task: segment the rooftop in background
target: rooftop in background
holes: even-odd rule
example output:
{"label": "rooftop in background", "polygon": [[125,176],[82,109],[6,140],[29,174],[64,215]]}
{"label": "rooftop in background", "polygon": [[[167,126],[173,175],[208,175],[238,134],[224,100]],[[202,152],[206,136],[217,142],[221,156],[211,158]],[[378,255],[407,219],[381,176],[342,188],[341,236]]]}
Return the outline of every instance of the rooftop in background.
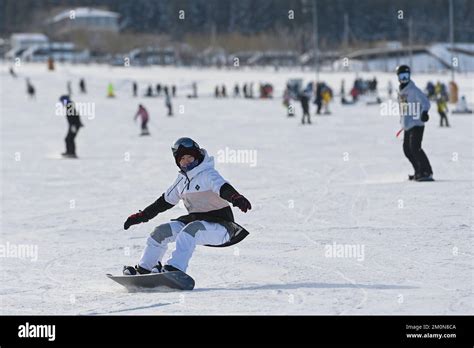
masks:
{"label": "rooftop in background", "polygon": [[81,7],[77,8],[63,11],[52,18],[47,22],[53,23],[58,22],[64,19],[69,19],[73,10],[74,12],[74,18],[89,18],[93,17],[100,18],[113,18],[117,19],[120,15],[118,13],[110,11],[98,9],[87,7]]}
{"label": "rooftop in background", "polygon": [[46,42],[48,41],[48,37],[44,34],[40,33],[15,33],[11,35],[11,40],[14,41],[14,40],[19,41],[42,41]]}

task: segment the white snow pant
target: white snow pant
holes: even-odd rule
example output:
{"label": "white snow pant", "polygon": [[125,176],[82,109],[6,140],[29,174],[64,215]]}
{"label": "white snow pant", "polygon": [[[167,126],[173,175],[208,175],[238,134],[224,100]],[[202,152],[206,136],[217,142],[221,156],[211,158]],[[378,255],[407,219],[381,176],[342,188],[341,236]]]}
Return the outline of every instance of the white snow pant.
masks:
{"label": "white snow pant", "polygon": [[147,239],[147,244],[138,265],[150,271],[159,261],[161,262],[169,243],[176,241],[176,248],[167,263],[185,272],[196,245],[221,245],[229,240],[229,233],[225,227],[217,223],[198,220],[186,225],[178,221],[173,221],[157,226]]}

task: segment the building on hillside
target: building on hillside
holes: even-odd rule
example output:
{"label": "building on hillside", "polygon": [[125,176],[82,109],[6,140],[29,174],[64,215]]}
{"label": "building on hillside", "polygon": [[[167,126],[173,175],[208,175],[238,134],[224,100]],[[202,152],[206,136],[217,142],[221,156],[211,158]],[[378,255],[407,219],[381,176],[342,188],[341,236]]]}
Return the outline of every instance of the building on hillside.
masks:
{"label": "building on hillside", "polygon": [[63,11],[47,20],[46,24],[50,27],[48,28],[56,33],[65,33],[78,30],[119,32],[119,13],[100,9],[85,7],[80,7]]}
{"label": "building on hillside", "polygon": [[25,51],[32,46],[48,44],[49,40],[47,36],[41,33],[15,33],[10,36],[10,50],[5,53],[5,59],[13,59],[20,56]]}
{"label": "building on hillside", "polygon": [[[334,62],[333,66],[335,70],[340,71],[348,70],[355,71],[379,71],[392,72],[397,65],[404,64],[411,64],[413,72],[436,72],[451,69],[451,46],[447,43],[438,43],[430,45],[418,45],[399,47],[391,47],[364,49],[353,52],[347,55],[347,57],[341,57]],[[457,72],[470,72],[474,71],[474,44],[456,43],[454,49],[453,55],[457,60]]]}

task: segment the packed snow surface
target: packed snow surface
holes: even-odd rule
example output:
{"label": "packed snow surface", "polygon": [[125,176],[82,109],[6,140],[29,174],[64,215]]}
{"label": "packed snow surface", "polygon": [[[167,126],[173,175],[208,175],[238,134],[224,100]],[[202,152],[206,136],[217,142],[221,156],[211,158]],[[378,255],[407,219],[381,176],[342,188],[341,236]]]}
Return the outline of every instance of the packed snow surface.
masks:
{"label": "packed snow surface", "polygon": [[[0,314],[125,314],[195,314],[473,314],[473,254],[472,249],[473,179],[473,115],[449,115],[452,128],[440,128],[436,107],[433,103],[422,144],[433,166],[435,183],[408,182],[407,175],[413,171],[402,150],[402,137],[394,137],[399,128],[399,116],[383,115],[380,105],[341,105],[337,96],[331,105],[332,115],[314,117],[312,126],[300,125],[301,107],[296,103],[296,117],[288,119],[281,97],[288,78],[303,78],[306,85],[315,76],[312,72],[281,70],[150,68],[57,65],[55,72],[47,71],[45,64],[26,64],[17,68],[18,78],[10,77],[5,63],[1,67],[1,251]],[[158,225],[185,213],[180,205],[143,224],[122,230],[126,217],[153,202],[175,179],[177,172],[169,147],[178,137],[191,136],[215,158],[218,171],[254,205],[246,215],[234,208],[235,219],[251,233],[242,243],[228,248],[197,247],[187,272],[196,280],[196,288],[190,292],[149,291],[131,292],[106,278],[105,273],[120,274],[123,265],[136,265],[149,234]],[[77,142],[78,160],[62,159],[67,120],[56,112],[58,97],[66,93],[66,81],[72,81],[73,100],[86,106]],[[254,82],[255,95],[259,82],[271,82],[275,88],[275,99],[213,98],[214,86],[225,84],[229,95],[235,83]],[[178,96],[173,101],[175,117],[167,117],[163,98],[132,97],[131,80],[137,80],[142,96],[148,83],[177,84]],[[139,137],[139,124],[132,121],[139,102],[150,110],[150,137]],[[338,93],[342,78],[348,91],[355,77],[353,73],[321,73],[321,77]],[[387,104],[387,82],[397,85],[396,75],[369,73],[361,78],[377,76],[381,96]],[[474,102],[473,75],[456,76],[461,93]],[[412,75],[415,82],[423,88],[428,80],[449,82],[450,75]],[[35,101],[26,97],[25,77],[29,77],[38,91]],[[80,78],[86,78],[88,94],[80,94],[77,87]],[[200,98],[186,99],[195,80]],[[113,82],[117,98],[106,98],[108,82]],[[237,150],[249,157],[232,162]],[[14,255],[23,246],[24,258]]]}

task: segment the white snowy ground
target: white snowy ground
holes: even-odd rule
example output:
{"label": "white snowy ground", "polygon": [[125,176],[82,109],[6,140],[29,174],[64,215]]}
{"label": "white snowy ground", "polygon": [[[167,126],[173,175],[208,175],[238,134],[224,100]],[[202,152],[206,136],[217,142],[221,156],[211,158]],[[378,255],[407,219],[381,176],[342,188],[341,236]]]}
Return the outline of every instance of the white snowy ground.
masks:
{"label": "white snowy ground", "polygon": [[[315,118],[312,126],[300,126],[301,107],[297,105],[297,118],[287,119],[279,96],[288,77],[313,78],[313,73],[265,70],[251,71],[156,68],[121,68],[58,65],[56,72],[48,72],[43,64],[20,66],[16,80],[7,75],[7,65],[1,65],[1,78],[2,214],[1,245],[5,248],[24,244],[38,247],[38,260],[1,256],[0,314],[390,314],[473,314],[472,210],[473,204],[473,116],[450,115],[451,129],[439,128],[437,111],[433,105],[423,144],[433,166],[436,183],[412,183],[405,178],[413,171],[403,154],[401,140],[394,137],[399,128],[397,116],[381,116],[379,106],[341,106],[338,100],[331,105],[333,115]],[[169,148],[177,137],[192,136],[213,155],[223,148],[257,150],[257,165],[217,163],[218,170],[254,204],[248,215],[235,210],[236,220],[251,232],[249,237],[235,247],[219,249],[198,246],[187,272],[197,281],[193,292],[129,292],[105,277],[105,273],[120,273],[123,264],[136,264],[148,235],[155,226],[185,212],[179,206],[148,222],[123,231],[125,217],[152,203],[172,181],[177,173]],[[58,96],[65,92],[67,79],[73,80],[74,101],[95,103],[95,118],[82,117],[85,125],[77,137],[79,160],[60,160],[58,154],[63,151],[67,120],[54,114]],[[277,98],[273,100],[216,99],[211,97],[215,84],[227,83],[228,94],[235,82],[274,82]],[[146,82],[177,83],[179,96],[174,100],[176,117],[167,118],[163,99],[131,98],[131,78],[139,80],[142,94]],[[131,121],[139,101],[144,103],[151,113],[151,137],[138,137],[139,127]],[[359,257],[327,257],[326,246],[335,244],[359,247]],[[338,92],[341,78],[346,78],[346,89],[352,84],[355,74],[321,74]],[[458,76],[461,93],[474,101],[473,75]],[[26,99],[24,78],[29,76],[38,90],[37,100]],[[449,76],[413,75],[421,87],[429,79],[447,82]],[[198,81],[200,98],[194,101],[186,98],[192,81]],[[380,88],[385,88],[390,78],[396,86],[395,75],[377,74]],[[117,99],[106,99],[106,83],[115,82]],[[85,76],[89,94],[77,94],[78,78]],[[179,105],[184,105],[184,114],[178,114]]]}

